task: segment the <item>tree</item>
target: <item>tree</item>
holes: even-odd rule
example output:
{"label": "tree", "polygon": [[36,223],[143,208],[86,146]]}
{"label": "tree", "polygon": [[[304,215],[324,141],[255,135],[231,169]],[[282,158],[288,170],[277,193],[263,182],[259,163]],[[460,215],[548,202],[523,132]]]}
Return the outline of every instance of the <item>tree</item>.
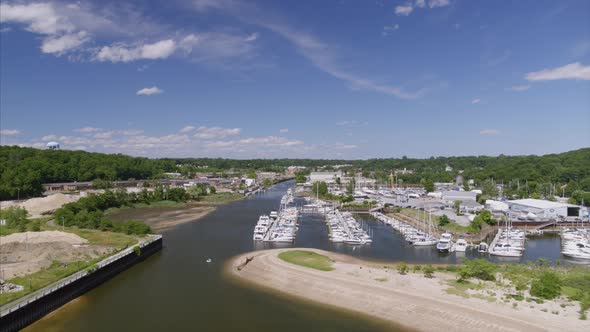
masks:
{"label": "tree", "polygon": [[249,170],[248,173],[247,178],[250,179],[257,179],[256,171],[252,169],[253,170]]}
{"label": "tree", "polygon": [[486,195],[490,197],[494,197],[498,196],[498,191],[493,181],[489,179],[486,179],[482,184],[482,194]]}
{"label": "tree", "polygon": [[438,222],[439,226],[444,226],[450,223],[450,220],[447,215],[443,214],[443,215],[439,217]]}
{"label": "tree", "polygon": [[40,222],[39,220],[35,220],[35,221],[31,223],[31,231],[35,232],[39,232],[41,231],[41,227]]}
{"label": "tree", "polygon": [[324,182],[314,182],[312,186],[312,190],[313,194],[316,194],[320,196],[326,196],[328,193],[328,187],[326,183]]}
{"label": "tree", "polygon": [[454,210],[455,208],[455,212],[458,216],[460,213],[460,207],[462,202],[460,200],[456,200],[453,202]]}
{"label": "tree", "polygon": [[433,192],[435,190],[434,183],[432,180],[426,180],[424,183],[424,189],[428,192]]}
{"label": "tree", "polygon": [[490,211],[486,209],[483,209],[479,214],[479,216],[483,222],[489,225],[495,225],[497,222],[493,217]]}

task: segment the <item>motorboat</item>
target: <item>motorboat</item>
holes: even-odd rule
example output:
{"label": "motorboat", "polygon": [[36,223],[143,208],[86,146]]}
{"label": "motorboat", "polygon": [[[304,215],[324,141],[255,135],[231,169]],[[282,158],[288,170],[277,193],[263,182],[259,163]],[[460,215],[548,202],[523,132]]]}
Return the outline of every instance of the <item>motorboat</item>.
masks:
{"label": "motorboat", "polygon": [[436,246],[437,250],[442,253],[446,253],[449,252],[452,246],[452,235],[449,233],[443,233],[440,238]]}
{"label": "motorboat", "polygon": [[481,242],[478,246],[478,252],[481,253],[488,253],[488,244],[485,242]]}
{"label": "motorboat", "polygon": [[465,239],[460,238],[460,239],[457,240],[455,244],[455,251],[458,252],[465,252],[467,247],[467,243]]}

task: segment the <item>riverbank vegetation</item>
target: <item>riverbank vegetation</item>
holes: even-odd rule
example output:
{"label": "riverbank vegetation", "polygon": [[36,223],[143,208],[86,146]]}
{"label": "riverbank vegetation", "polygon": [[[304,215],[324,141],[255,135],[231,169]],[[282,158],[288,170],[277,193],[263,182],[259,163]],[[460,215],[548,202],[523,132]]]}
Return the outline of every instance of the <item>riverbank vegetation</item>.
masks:
{"label": "riverbank vegetation", "polygon": [[291,251],[286,251],[279,254],[278,257],[283,260],[290,263],[323,271],[330,271],[334,269],[332,266],[333,262],[330,258],[324,255],[321,255],[314,252],[301,250],[289,250]]}
{"label": "riverbank vegetation", "polygon": [[[401,158],[358,160],[271,159],[235,160],[216,158],[172,158],[152,159],[120,155],[61,150],[43,150],[13,146],[0,146],[0,200],[37,196],[41,196],[43,183],[105,180],[152,179],[165,177],[165,172],[177,172],[189,177],[204,171],[222,177],[232,174],[247,174],[253,170],[282,172],[289,166],[295,165],[316,168],[322,166],[325,171],[333,170],[332,165],[351,165],[340,169],[346,172],[362,171],[363,175],[388,183],[391,170],[406,168],[415,172],[397,175],[400,184],[422,184],[428,187],[434,182],[453,182],[460,169],[465,179],[474,179],[478,185],[492,178],[498,183],[505,183],[505,196],[534,197],[546,197],[557,188],[578,203],[590,193],[590,147],[564,153],[539,156],[504,156],[432,157],[427,159]],[[447,171],[446,166],[451,166],[454,171]],[[585,204],[590,204],[590,199],[584,199]],[[304,172],[296,178],[302,180]]]}
{"label": "riverbank vegetation", "polygon": [[[448,283],[447,293],[465,297],[473,297],[484,298],[489,301],[520,302],[533,302],[540,303],[551,300],[558,300],[562,302],[579,303],[580,309],[580,319],[586,319],[587,311],[590,307],[590,267],[573,265],[552,265],[547,260],[541,259],[534,263],[529,261],[523,264],[496,264],[483,259],[466,260],[460,265],[435,266],[407,265],[403,262],[397,264],[395,268],[416,273],[424,273],[426,277],[432,277],[434,269],[440,273],[450,273],[455,276],[455,280]],[[427,275],[426,268],[433,270]]]}

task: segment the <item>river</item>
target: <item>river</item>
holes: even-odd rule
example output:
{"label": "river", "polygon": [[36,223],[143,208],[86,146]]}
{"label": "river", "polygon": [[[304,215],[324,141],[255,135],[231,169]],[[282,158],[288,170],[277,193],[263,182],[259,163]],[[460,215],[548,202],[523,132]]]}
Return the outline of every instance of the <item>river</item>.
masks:
{"label": "river", "polygon": [[[223,262],[238,254],[256,249],[252,239],[252,231],[259,215],[278,209],[280,199],[293,181],[279,184],[256,196],[225,205],[196,222],[182,224],[164,233],[164,249],[159,253],[136,265],[28,327],[27,331],[177,331],[192,330],[215,331],[301,331],[306,329],[314,331],[394,331],[403,329],[353,313],[345,312],[241,286],[223,277]],[[369,246],[355,247],[330,243],[325,225],[320,217],[307,215],[301,218],[298,236],[294,246],[320,248],[378,260],[402,260],[410,262],[453,263],[461,259],[454,254],[441,256],[431,248],[415,248],[405,244],[402,237],[390,228],[368,216],[358,216],[373,231],[373,243]],[[528,239],[526,252],[522,260],[535,260],[539,257],[545,257],[553,260],[559,258],[559,238],[551,236]],[[206,263],[206,258],[212,258],[212,263]]]}

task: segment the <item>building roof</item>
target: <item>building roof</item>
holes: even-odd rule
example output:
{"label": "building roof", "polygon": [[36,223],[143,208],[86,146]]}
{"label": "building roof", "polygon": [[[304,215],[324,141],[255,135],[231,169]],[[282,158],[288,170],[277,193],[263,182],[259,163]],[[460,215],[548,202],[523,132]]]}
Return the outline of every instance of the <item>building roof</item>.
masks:
{"label": "building roof", "polygon": [[468,197],[473,198],[477,196],[478,195],[474,192],[466,191],[443,191],[442,194],[443,198],[445,196],[455,196]]}
{"label": "building roof", "polygon": [[562,207],[575,206],[566,203],[552,202],[552,201],[537,199],[532,199],[528,198],[530,199],[526,199],[512,200],[508,202],[511,204],[515,204],[532,207],[541,209],[552,208],[558,208]]}

